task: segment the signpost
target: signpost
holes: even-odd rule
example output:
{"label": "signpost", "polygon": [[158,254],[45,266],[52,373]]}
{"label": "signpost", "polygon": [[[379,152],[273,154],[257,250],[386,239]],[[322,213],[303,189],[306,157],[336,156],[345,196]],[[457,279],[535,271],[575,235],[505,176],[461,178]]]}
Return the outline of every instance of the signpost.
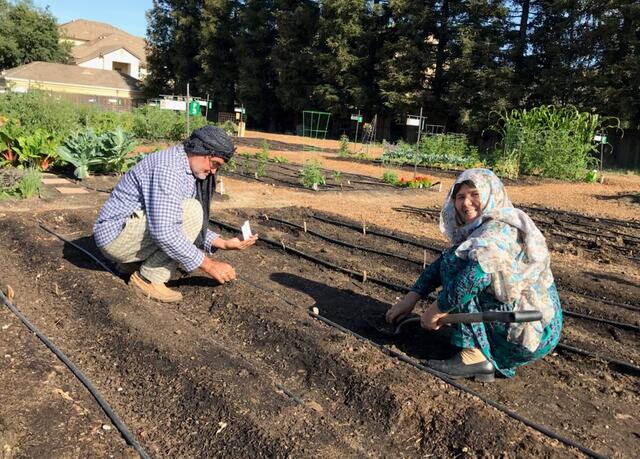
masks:
{"label": "signpost", "polygon": [[420,141],[424,118],[423,117],[423,109],[421,106],[419,116],[417,117],[414,115],[410,115],[407,117],[406,124],[408,126],[418,126],[418,131],[417,142],[414,151],[414,179],[417,175],[418,153],[420,146]]}
{"label": "signpost", "polygon": [[362,123],[363,119],[360,109],[358,109],[358,113],[356,114],[351,114],[351,120],[356,121],[356,128],[354,142],[354,147],[357,142],[358,130],[360,123]]}

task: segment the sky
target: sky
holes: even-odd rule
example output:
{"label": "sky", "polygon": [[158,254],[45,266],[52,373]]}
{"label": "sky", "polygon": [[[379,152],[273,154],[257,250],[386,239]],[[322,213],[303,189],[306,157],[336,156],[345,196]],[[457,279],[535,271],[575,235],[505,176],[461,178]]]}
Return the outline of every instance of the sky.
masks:
{"label": "sky", "polygon": [[152,7],[152,0],[103,0],[89,1],[67,0],[32,0],[35,5],[43,8],[49,5],[49,10],[61,25],[74,19],[87,19],[107,23],[134,35],[142,37],[146,36],[146,11]]}

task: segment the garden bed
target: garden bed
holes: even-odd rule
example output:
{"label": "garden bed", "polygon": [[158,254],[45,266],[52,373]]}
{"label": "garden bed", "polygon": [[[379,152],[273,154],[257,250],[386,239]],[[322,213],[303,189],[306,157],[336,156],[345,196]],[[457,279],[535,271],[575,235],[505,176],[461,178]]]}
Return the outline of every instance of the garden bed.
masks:
{"label": "garden bed", "polygon": [[[95,210],[13,215],[2,218],[0,247],[7,260],[0,268],[0,279],[16,288],[16,305],[86,373],[152,456],[219,456],[242,457],[271,456],[377,456],[412,457],[433,454],[440,457],[477,456],[568,457],[579,453],[545,436],[428,373],[383,353],[377,345],[413,359],[447,356],[446,336],[414,330],[394,343],[372,335],[364,319],[377,319],[402,292],[301,257],[288,250],[294,248],[334,265],[404,286],[412,284],[426,256],[431,261],[442,246],[435,241],[394,233],[421,246],[372,234],[377,228],[367,226],[367,234],[313,217],[335,219],[357,227],[361,222],[294,208],[275,211],[248,210],[241,212],[216,212],[214,217],[234,226],[250,217],[254,231],[276,242],[276,247],[262,242],[246,252],[218,253],[217,258],[233,263],[240,279],[220,287],[197,273],[171,282],[186,298],[179,304],[160,305],[133,294],[121,280],[95,266],[85,255],[38,228],[35,219],[97,254],[90,237]],[[498,380],[492,386],[466,381],[463,385],[585,446],[611,456],[634,457],[640,443],[634,411],[639,401],[637,376],[606,361],[560,350],[552,355],[520,370],[514,381]],[[564,307],[637,325],[637,312],[597,301],[604,291],[608,299],[631,305],[639,297],[640,287],[630,279],[600,276],[599,282],[584,282],[597,274],[555,267]],[[567,344],[636,364],[640,358],[638,332],[567,316],[563,340]],[[274,216],[344,242],[403,256],[406,260],[334,243],[286,223],[274,222]],[[314,318],[307,311],[314,306],[323,317],[372,341],[362,341]],[[2,405],[10,411],[19,401],[6,392]],[[37,435],[39,427],[34,419],[21,428]],[[11,419],[5,419],[5,433],[19,428]],[[25,457],[36,452],[25,441],[22,446]],[[70,438],[82,434],[80,429],[69,432]]]}

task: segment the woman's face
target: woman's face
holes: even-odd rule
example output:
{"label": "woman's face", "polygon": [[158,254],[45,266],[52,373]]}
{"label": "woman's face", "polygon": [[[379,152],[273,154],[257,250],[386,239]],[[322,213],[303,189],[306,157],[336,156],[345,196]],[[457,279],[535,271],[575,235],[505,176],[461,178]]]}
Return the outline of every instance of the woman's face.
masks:
{"label": "woman's face", "polygon": [[454,202],[455,208],[459,216],[463,219],[465,224],[468,224],[480,216],[482,207],[480,197],[480,193],[478,189],[464,184],[459,189],[454,198]]}

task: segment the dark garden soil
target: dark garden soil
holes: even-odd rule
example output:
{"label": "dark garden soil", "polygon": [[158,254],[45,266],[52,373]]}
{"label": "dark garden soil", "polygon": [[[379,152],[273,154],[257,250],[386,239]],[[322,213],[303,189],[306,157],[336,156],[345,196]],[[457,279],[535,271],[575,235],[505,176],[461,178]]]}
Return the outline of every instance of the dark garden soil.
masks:
{"label": "dark garden soil", "polygon": [[[249,217],[254,231],[277,243],[276,247],[261,241],[247,252],[224,252],[215,256],[236,266],[239,280],[221,286],[196,272],[171,282],[185,297],[179,304],[159,304],[134,294],[121,280],[93,264],[86,256],[38,227],[39,222],[97,254],[90,235],[95,209],[7,214],[0,222],[0,253],[4,254],[0,278],[16,290],[15,304],[86,374],[152,457],[580,457],[577,451],[547,437],[426,372],[386,355],[373,345],[377,343],[414,359],[450,356],[446,332],[428,333],[413,328],[396,340],[383,339],[368,324],[377,320],[402,291],[374,283],[375,278],[409,287],[426,261],[434,260],[442,242],[413,238],[418,246],[367,233],[321,221],[307,209],[289,208],[276,210],[218,211],[214,217],[235,226]],[[498,379],[491,386],[469,381],[462,384],[579,443],[612,457],[635,457],[640,444],[638,375],[602,360],[560,350],[520,370],[514,380]],[[3,311],[0,341],[4,348],[1,376],[4,388],[21,383],[20,375],[27,375],[24,386],[1,396],[0,440],[13,457],[81,457],[132,454],[114,429],[104,430],[105,417],[69,373],[10,315]],[[640,287],[633,278],[604,276],[572,266],[554,267],[565,309],[626,324],[628,328],[566,316],[563,343],[636,365],[640,362],[637,301]],[[358,273],[351,276],[294,255],[289,248],[296,248],[328,262],[368,275],[366,283]],[[15,417],[7,413],[20,413],[26,391],[33,391],[42,411]],[[372,341],[361,341],[312,317],[307,310],[316,306],[320,315]],[[85,409],[88,413],[67,423],[58,420],[69,410]],[[373,249],[379,253],[338,245],[325,237]],[[347,220],[339,216],[315,213],[317,217]],[[44,428],[50,436],[36,441]],[[302,227],[275,221],[279,217]],[[10,350],[23,343],[20,353]],[[57,396],[56,387],[69,396]],[[404,260],[380,252],[401,255]]]}

